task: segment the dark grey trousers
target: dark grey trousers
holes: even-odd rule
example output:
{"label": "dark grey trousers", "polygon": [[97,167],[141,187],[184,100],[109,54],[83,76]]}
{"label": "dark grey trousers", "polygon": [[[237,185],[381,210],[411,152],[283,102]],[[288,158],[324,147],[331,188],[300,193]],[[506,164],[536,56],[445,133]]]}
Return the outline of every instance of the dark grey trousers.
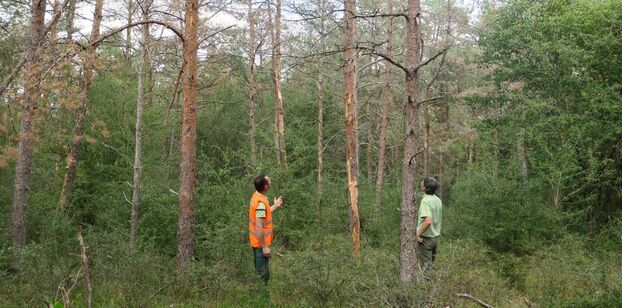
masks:
{"label": "dark grey trousers", "polygon": [[417,263],[419,270],[425,273],[426,272],[434,269],[434,263],[437,252],[438,241],[437,238],[425,237],[422,236],[423,242],[418,243],[416,251],[417,255]]}
{"label": "dark grey trousers", "polygon": [[255,269],[257,273],[261,278],[264,282],[266,285],[268,281],[270,276],[269,269],[269,259],[271,258],[263,256],[262,249],[260,248],[253,248],[254,259]]}

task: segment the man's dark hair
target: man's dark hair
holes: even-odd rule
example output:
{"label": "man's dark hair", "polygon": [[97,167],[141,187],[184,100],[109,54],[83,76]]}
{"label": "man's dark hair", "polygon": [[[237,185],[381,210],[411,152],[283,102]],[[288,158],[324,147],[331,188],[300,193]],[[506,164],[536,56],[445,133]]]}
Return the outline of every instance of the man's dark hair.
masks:
{"label": "man's dark hair", "polygon": [[437,180],[433,177],[425,177],[423,181],[426,194],[433,195],[437,189],[438,188],[438,184]]}
{"label": "man's dark hair", "polygon": [[268,182],[267,183],[266,175],[264,174],[259,174],[254,180],[254,185],[255,189],[259,192],[263,191]]}

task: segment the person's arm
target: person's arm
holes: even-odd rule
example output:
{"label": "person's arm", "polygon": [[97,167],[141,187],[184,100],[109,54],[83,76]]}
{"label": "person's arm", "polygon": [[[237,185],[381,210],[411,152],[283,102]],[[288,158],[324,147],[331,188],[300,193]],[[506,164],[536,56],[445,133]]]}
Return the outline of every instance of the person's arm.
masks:
{"label": "person's arm", "polygon": [[274,212],[274,211],[282,206],[282,196],[280,197],[279,198],[274,200],[274,203],[271,207],[271,211]]}
{"label": "person's arm", "polygon": [[255,223],[256,234],[260,241],[263,255],[266,256],[270,256],[270,249],[268,245],[266,243],[265,234],[263,230],[263,226],[264,218],[258,217],[257,216]]}
{"label": "person's arm", "polygon": [[418,230],[416,236],[417,236],[417,240],[420,242],[422,241],[420,237],[420,236],[426,232],[432,223],[433,221],[431,216],[426,216],[422,224]]}
{"label": "person's arm", "polygon": [[432,214],[428,203],[425,201],[428,201],[424,198],[421,202],[421,205],[419,211],[419,218],[424,218],[423,222],[421,224],[416,232],[416,239],[419,243],[423,241],[421,237],[428,229],[432,223],[433,222],[432,218]]}

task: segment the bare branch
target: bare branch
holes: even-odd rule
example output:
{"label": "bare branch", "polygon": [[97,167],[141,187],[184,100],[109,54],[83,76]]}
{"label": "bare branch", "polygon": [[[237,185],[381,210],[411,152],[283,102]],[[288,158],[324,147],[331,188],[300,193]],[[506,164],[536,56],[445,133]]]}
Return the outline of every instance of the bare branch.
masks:
{"label": "bare branch", "polygon": [[[106,39],[126,29],[140,25],[147,24],[157,24],[163,26],[172,31],[176,34],[183,43],[184,39],[182,32],[173,26],[166,22],[154,20],[148,20],[144,21],[140,21],[133,23],[125,25],[104,35],[97,40],[92,42],[87,45],[90,46],[96,46]],[[87,46],[82,46],[85,47]]]}
{"label": "bare branch", "polygon": [[357,46],[356,48],[360,50],[362,50],[369,51],[371,55],[372,54],[378,56],[382,58],[388,62],[399,68],[408,74],[409,70],[403,65],[387,55],[383,53],[379,52],[376,51],[375,48],[371,48],[363,46]]}
{"label": "bare branch", "polygon": [[494,308],[494,307],[472,296],[466,293],[456,293],[456,297],[457,296],[460,298],[467,299],[471,300],[475,302],[481,306],[487,308]]}
{"label": "bare branch", "polygon": [[421,63],[413,68],[411,71],[414,72],[421,68],[422,67],[428,64],[440,56],[446,53],[448,50],[452,45],[451,44],[447,46],[442,50],[440,51],[432,57]]}

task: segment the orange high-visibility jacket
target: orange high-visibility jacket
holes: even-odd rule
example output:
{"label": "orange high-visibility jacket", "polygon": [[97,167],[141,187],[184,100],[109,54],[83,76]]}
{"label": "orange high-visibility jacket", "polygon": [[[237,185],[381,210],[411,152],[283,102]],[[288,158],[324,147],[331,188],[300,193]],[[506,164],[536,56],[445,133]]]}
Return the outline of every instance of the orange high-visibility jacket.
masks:
{"label": "orange high-visibility jacket", "polygon": [[266,245],[269,247],[272,241],[273,237],[272,231],[273,231],[272,219],[272,215],[269,202],[267,198],[262,194],[256,191],[252,196],[250,201],[249,212],[249,232],[250,244],[252,248],[261,248],[262,246],[261,242],[258,235],[255,224],[256,222],[256,209],[260,202],[264,203],[266,207],[266,217],[264,218],[262,228]]}

